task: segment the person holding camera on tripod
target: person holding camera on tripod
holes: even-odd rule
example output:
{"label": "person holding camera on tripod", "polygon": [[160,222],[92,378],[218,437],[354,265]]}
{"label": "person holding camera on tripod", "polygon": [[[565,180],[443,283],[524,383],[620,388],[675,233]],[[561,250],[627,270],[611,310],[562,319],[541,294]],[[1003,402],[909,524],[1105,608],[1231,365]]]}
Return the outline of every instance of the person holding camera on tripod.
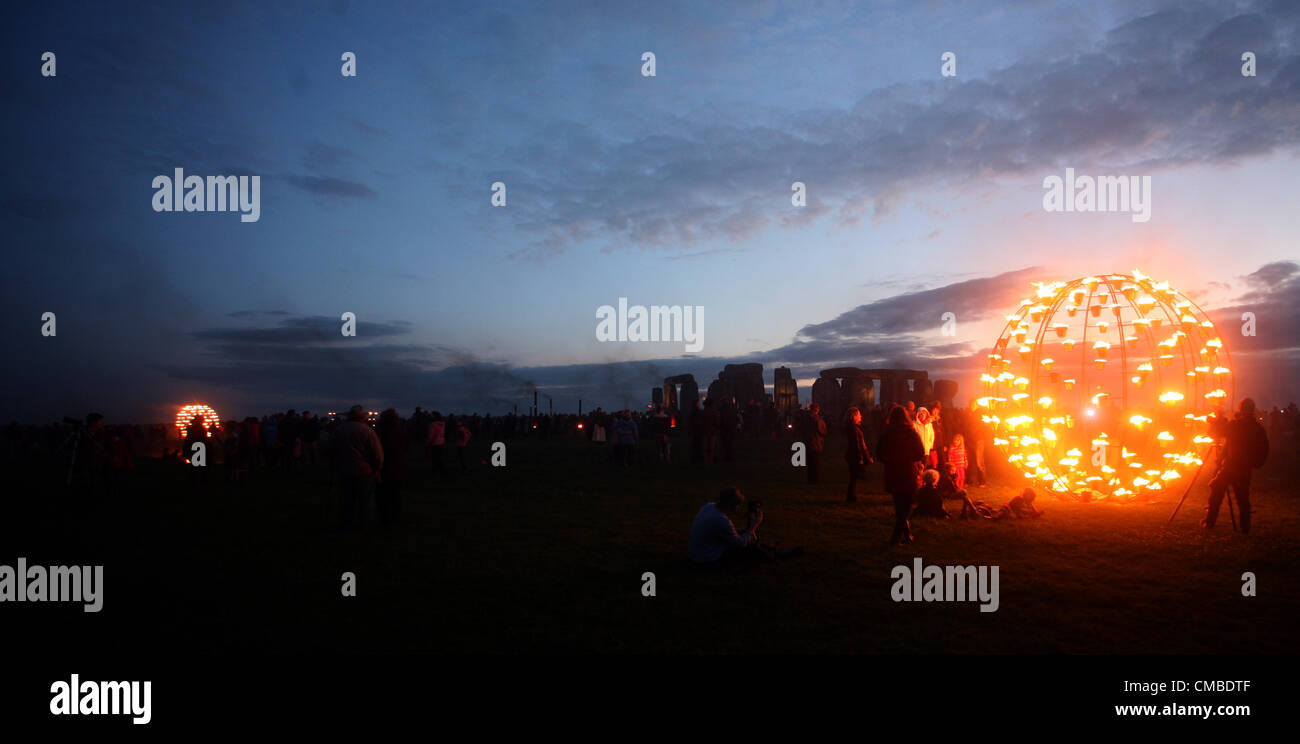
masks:
{"label": "person holding camera on tripod", "polygon": [[104,419],[101,414],[92,412],[85,417],[84,425],[80,420],[64,417],[64,423],[72,425],[72,432],[59,450],[69,453],[68,468],[66,485],[87,496],[92,496],[105,489],[108,465],[108,449],[106,445],[104,431]]}
{"label": "person holding camera on tripod", "polygon": [[1228,422],[1217,416],[1211,431],[1224,442],[1217,473],[1210,482],[1210,496],[1205,517],[1201,524],[1204,529],[1212,529],[1216,523],[1222,502],[1230,487],[1233,491],[1240,513],[1240,529],[1243,534],[1248,534],[1251,526],[1251,507],[1249,493],[1252,470],[1263,466],[1269,453],[1269,443],[1267,433],[1256,417],[1256,405],[1252,398],[1243,398],[1240,403],[1235,417]]}

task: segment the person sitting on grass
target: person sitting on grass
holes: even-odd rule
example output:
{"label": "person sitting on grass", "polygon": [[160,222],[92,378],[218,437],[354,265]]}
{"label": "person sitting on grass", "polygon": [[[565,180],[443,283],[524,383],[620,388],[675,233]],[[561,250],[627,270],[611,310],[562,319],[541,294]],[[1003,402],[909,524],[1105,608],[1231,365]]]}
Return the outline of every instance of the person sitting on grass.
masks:
{"label": "person sitting on grass", "polygon": [[[764,520],[760,502],[747,502],[738,488],[730,487],[720,491],[717,501],[704,505],[697,514],[692,526],[689,542],[689,556],[694,566],[701,567],[714,567],[724,565],[749,565],[803,554],[801,547],[783,551],[758,543],[756,529]],[[738,531],[731,517],[742,510],[748,515],[744,532]]]}
{"label": "person sitting on grass", "polygon": [[943,497],[939,487],[940,473],[933,469],[928,469],[923,472],[922,477],[923,484],[916,494],[916,505],[913,511],[913,516],[940,519],[948,519],[949,515],[943,507]]}
{"label": "person sitting on grass", "polygon": [[732,517],[745,502],[744,496],[736,487],[722,489],[716,501],[703,505],[694,520],[689,540],[689,556],[693,563],[704,566],[751,560],[758,547],[756,532],[764,517],[760,508],[747,510],[747,522],[744,532],[738,532]]}
{"label": "person sitting on grass", "polygon": [[1026,488],[1019,496],[1014,498],[993,515],[992,519],[1002,519],[1006,518],[1025,519],[1037,518],[1043,515],[1045,511],[1036,509],[1033,505],[1036,495],[1032,488]]}
{"label": "person sitting on grass", "polygon": [[950,462],[939,474],[937,488],[941,501],[958,500],[962,501],[962,509],[959,519],[978,518],[991,515],[992,510],[985,506],[982,511],[968,496],[966,491],[957,483],[958,477],[957,469]]}

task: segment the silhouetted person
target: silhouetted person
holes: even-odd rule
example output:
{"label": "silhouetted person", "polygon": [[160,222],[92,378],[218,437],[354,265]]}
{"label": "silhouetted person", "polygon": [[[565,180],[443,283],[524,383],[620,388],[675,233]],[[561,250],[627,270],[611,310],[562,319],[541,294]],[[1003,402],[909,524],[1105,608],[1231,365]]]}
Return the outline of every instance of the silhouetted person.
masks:
{"label": "silhouetted person", "polygon": [[471,432],[465,423],[464,419],[462,418],[456,421],[454,433],[458,464],[462,474],[467,471],[466,450],[471,437]]}
{"label": "silhouetted person", "polygon": [[705,462],[703,422],[703,412],[698,399],[692,401],[692,406],[688,413],[688,421],[690,438],[691,462],[696,464]]}
{"label": "silhouetted person", "polygon": [[1013,518],[1018,519],[1031,519],[1041,517],[1045,512],[1037,509],[1033,505],[1036,495],[1032,488],[1026,488],[1021,494],[1013,499],[992,515],[993,519]]}
{"label": "silhouetted person", "polygon": [[384,455],[381,471],[381,475],[376,491],[378,511],[381,523],[386,526],[398,520],[401,513],[401,488],[404,480],[408,439],[406,428],[402,423],[395,409],[389,408],[382,412],[378,420],[377,432]]}
{"label": "silhouetted person", "polygon": [[[215,452],[208,452],[208,437],[203,418],[196,414],[187,424],[185,437],[182,447],[182,456],[191,472],[191,480],[207,483],[208,479],[207,460],[215,456]],[[205,451],[202,466],[193,466],[192,459],[195,455],[194,444],[202,444]]]}
{"label": "silhouetted person", "polygon": [[315,464],[318,456],[318,446],[320,425],[319,420],[309,412],[305,410],[302,415],[299,431],[301,446],[301,458],[304,463]]}
{"label": "silhouetted person", "polygon": [[432,472],[435,477],[446,475],[444,455],[446,424],[438,410],[431,413],[431,419],[426,436],[426,447],[432,462]]}
{"label": "silhouetted person", "polygon": [[619,412],[612,428],[612,433],[614,441],[614,454],[616,464],[625,467],[634,461],[636,444],[639,437],[639,429],[629,410]]}
{"label": "silhouetted person", "polygon": [[977,402],[973,401],[967,413],[967,430],[968,436],[966,441],[971,486],[987,487],[987,477],[985,450],[988,434],[987,426],[983,420],[983,415],[979,410]]}
{"label": "silhouetted person", "polygon": [[812,402],[803,421],[805,430],[803,436],[807,449],[807,480],[809,484],[818,485],[820,481],[823,451],[827,428],[825,422],[820,416],[820,405]]}
{"label": "silhouetted person", "polygon": [[720,419],[719,436],[721,440],[723,455],[723,461],[731,463],[734,459],[734,443],[740,423],[740,414],[735,402],[728,398],[723,401],[720,413]]}
{"label": "silhouetted person", "polygon": [[241,440],[240,448],[245,458],[245,469],[251,472],[257,465],[261,446],[261,422],[254,416],[245,418],[244,427],[244,436]]}
{"label": "silhouetted person", "polygon": [[277,414],[264,418],[261,435],[263,454],[267,467],[273,467],[277,462],[277,447],[279,422]]}
{"label": "silhouetted person", "polygon": [[134,452],[130,442],[130,426],[119,426],[108,430],[105,438],[106,472],[105,493],[110,498],[121,494],[129,476],[134,470]]}
{"label": "silhouetted person", "polygon": [[868,448],[861,428],[862,418],[860,410],[856,407],[851,406],[846,410],[843,431],[846,439],[844,456],[849,468],[849,480],[846,493],[846,501],[853,502],[857,501],[856,492],[856,485],[858,480],[866,476],[866,466],[874,461]]}
{"label": "silhouetted person", "polygon": [[887,424],[878,441],[877,454],[884,466],[884,486],[893,498],[895,506],[895,525],[890,542],[912,542],[908,518],[918,487],[919,476],[923,468],[925,449],[917,432],[908,419],[905,409],[895,405],[890,411]]}
{"label": "silhouetted person", "polygon": [[1228,488],[1232,488],[1240,510],[1240,525],[1242,533],[1248,535],[1251,523],[1251,508],[1249,491],[1252,469],[1263,466],[1270,451],[1267,433],[1256,418],[1256,407],[1252,398],[1243,398],[1235,416],[1231,421],[1217,421],[1212,431],[1224,441],[1217,473],[1210,482],[1210,498],[1202,525],[1206,530],[1214,527],[1223,500]]}
{"label": "silhouetted person", "polygon": [[224,426],[223,449],[223,461],[229,482],[238,484],[242,478],[240,454],[240,442],[243,437],[242,425],[237,421],[232,419],[225,422]]}
{"label": "silhouetted person", "polygon": [[368,424],[366,410],[358,404],[349,410],[346,421],[340,424],[334,429],[331,440],[334,462],[339,474],[341,495],[340,514],[340,525],[345,528],[356,524],[364,528],[372,497],[376,478],[381,471],[384,460],[384,452],[378,437]]}
{"label": "silhouetted person", "polygon": [[671,445],[669,439],[671,424],[669,416],[664,410],[662,406],[656,406],[654,414],[651,418],[651,433],[656,442],[660,461],[666,463],[671,463]]}
{"label": "silhouetted person", "polygon": [[721,424],[721,418],[715,401],[711,398],[706,398],[702,414],[704,453],[704,463],[709,464],[716,462],[716,440]]}
{"label": "silhouetted person", "polygon": [[762,424],[761,419],[762,415],[760,406],[752,398],[745,404],[743,415],[743,429],[747,436],[752,438],[760,435]]}
{"label": "silhouetted person", "polygon": [[917,492],[915,506],[912,512],[912,516],[941,519],[948,519],[949,515],[943,507],[943,498],[939,488],[940,473],[933,469],[928,469],[922,473],[922,485]]}
{"label": "silhouetted person", "polygon": [[934,442],[932,446],[931,463],[932,467],[942,470],[943,464],[947,462],[948,448],[952,433],[942,415],[942,404],[938,401],[934,401],[929,408],[929,416],[934,436]]}
{"label": "silhouetted person", "polygon": [[295,409],[289,409],[284,416],[278,431],[280,458],[281,464],[287,469],[292,469],[297,463],[300,456],[299,419]]}
{"label": "silhouetted person", "polygon": [[[108,456],[104,433],[104,417],[98,413],[91,413],[86,416],[84,426],[76,426],[69,440],[72,451],[72,462],[69,470],[67,484],[72,485],[75,481],[78,489],[88,496],[94,495],[103,485],[106,474]],[[66,422],[77,423],[75,419],[65,419]]]}

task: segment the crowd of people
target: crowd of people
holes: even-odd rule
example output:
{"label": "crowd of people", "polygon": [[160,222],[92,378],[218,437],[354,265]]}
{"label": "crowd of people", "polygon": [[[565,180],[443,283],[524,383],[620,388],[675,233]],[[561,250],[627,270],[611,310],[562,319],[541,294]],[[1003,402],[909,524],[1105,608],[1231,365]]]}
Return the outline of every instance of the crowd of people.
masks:
{"label": "crowd of people", "polygon": [[[847,502],[857,501],[856,488],[870,464],[881,462],[883,487],[894,503],[894,525],[890,543],[912,544],[911,517],[949,519],[945,501],[960,502],[959,519],[1037,519],[1045,513],[1035,505],[1037,493],[1029,487],[1001,507],[994,507],[970,497],[966,491],[968,468],[975,485],[986,487],[984,448],[987,430],[973,408],[965,415],[943,416],[943,405],[937,401],[919,408],[913,402],[890,407],[872,455],[864,432],[862,411],[854,405],[846,409],[842,426],[848,471]],[[1229,490],[1236,500],[1241,532],[1248,535],[1251,525],[1250,483],[1252,470],[1262,467],[1268,458],[1270,433],[1261,422],[1253,400],[1245,397],[1232,417],[1220,411],[1213,416],[1211,431],[1216,442],[1209,500],[1201,526],[1212,530]],[[777,557],[758,542],[757,529],[763,518],[762,509],[750,509],[745,529],[738,530],[731,518],[744,499],[735,488],[726,490],[699,511],[692,526],[689,548],[691,560],[698,565],[769,560]],[[808,452],[808,483],[818,485],[827,429],[818,404],[812,403],[801,418],[800,427]],[[1296,407],[1293,403],[1285,409],[1274,409],[1267,418],[1273,438],[1298,436]]]}
{"label": "crowd of people", "polygon": [[[255,472],[294,471],[326,462],[338,473],[341,526],[364,525],[371,511],[385,525],[399,520],[409,452],[423,450],[435,479],[449,477],[448,460],[465,474],[477,458],[470,449],[522,437],[579,439],[605,451],[604,459],[622,469],[653,461],[666,466],[682,459],[695,464],[735,461],[740,438],[799,441],[805,445],[807,482],[821,484],[828,428],[817,403],[782,413],[772,405],[707,399],[682,412],[658,406],[640,412],[595,410],[584,414],[444,415],[417,407],[407,419],[391,408],[376,414],[356,405],[342,416],[290,410],[211,425],[197,417],[188,423],[180,440],[170,426],[108,426],[98,413],[46,427],[10,425],[5,429],[4,455],[30,469],[49,463],[77,490],[111,496],[121,494],[139,456],[187,462],[201,442],[207,463],[222,466],[226,480],[241,485]],[[939,400],[920,406],[910,401],[887,408],[847,408],[839,427],[848,473],[845,500],[853,503],[870,466],[880,463],[882,487],[895,504],[892,542],[912,542],[911,518],[950,518],[945,502],[959,504],[959,519],[1023,519],[1041,516],[1031,488],[998,508],[970,496],[969,489],[987,486],[985,447],[990,440],[988,429],[974,409],[946,408]],[[1216,415],[1213,432],[1218,442],[1203,527],[1212,529],[1228,493],[1235,497],[1243,533],[1251,528],[1250,473],[1267,459],[1270,438],[1296,437],[1299,418],[1295,403],[1260,414],[1248,397],[1233,416]],[[713,535],[744,497],[714,504],[713,511],[703,513]],[[192,468],[192,477],[206,482],[210,468]],[[674,457],[674,444],[685,444],[687,457]],[[728,539],[746,536],[748,529],[727,531]],[[760,510],[750,515],[752,529],[762,520]]]}

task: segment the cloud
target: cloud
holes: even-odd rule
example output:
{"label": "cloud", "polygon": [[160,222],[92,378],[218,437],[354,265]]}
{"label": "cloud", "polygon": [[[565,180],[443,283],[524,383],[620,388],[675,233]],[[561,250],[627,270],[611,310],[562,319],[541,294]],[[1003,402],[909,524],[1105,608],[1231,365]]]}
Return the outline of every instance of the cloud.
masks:
{"label": "cloud", "polygon": [[25,194],[10,194],[0,204],[0,210],[13,217],[31,220],[61,223],[81,216],[86,209],[79,200],[60,197]]}
{"label": "cloud", "polygon": [[[1231,357],[1236,398],[1252,396],[1260,406],[1284,405],[1290,401],[1300,400],[1300,310],[1300,268],[1293,262],[1278,262],[1265,265],[1245,278],[1256,288],[1241,297],[1231,306],[1209,311],[1209,316],[1215,323]],[[1244,335],[1253,326],[1254,335]]]}
{"label": "cloud", "polygon": [[356,129],[366,135],[387,137],[392,136],[390,132],[386,130],[372,125],[354,116],[350,116],[347,121]]}
{"label": "cloud", "polygon": [[240,311],[235,311],[228,313],[228,317],[237,318],[250,318],[264,315],[269,316],[285,316],[290,314],[286,311],[280,310],[265,311],[255,310],[244,310]]}
{"label": "cloud", "polygon": [[[1237,298],[1231,306],[1209,311],[1209,316],[1218,325],[1231,353],[1258,353],[1291,350],[1300,351],[1300,295],[1300,266],[1293,262],[1269,263],[1244,278],[1256,288]],[[1254,318],[1255,336],[1245,336],[1242,332],[1247,322],[1242,316],[1249,312]]]}
{"label": "cloud", "polygon": [[[227,315],[238,324],[212,326],[186,332],[186,343],[169,343],[167,354],[138,361],[130,375],[109,377],[114,400],[160,403],[197,395],[231,417],[289,408],[336,409],[359,402],[369,406],[428,407],[450,412],[527,410],[536,391],[543,409],[552,396],[557,410],[575,410],[580,399],[586,409],[642,406],[665,377],[690,372],[704,390],[726,363],[759,362],[768,381],[777,365],[787,365],[797,379],[815,378],[823,368],[842,367],[926,369],[933,379],[954,379],[965,385],[983,368],[985,351],[975,343],[938,335],[936,321],[924,320],[944,305],[994,315],[1013,309],[1033,268],[993,276],[953,282],[931,290],[901,292],[804,327],[790,344],[731,357],[681,357],[634,361],[611,361],[525,367],[483,358],[469,350],[413,341],[414,325],[394,320],[359,322],[357,337],[342,338],[335,317],[288,314],[284,311],[241,310]],[[1253,395],[1262,406],[1300,398],[1300,320],[1293,308],[1300,307],[1300,272],[1271,269],[1251,274],[1278,279],[1260,298],[1211,311],[1232,356],[1237,396]],[[76,413],[103,404],[69,395],[95,387],[67,379],[79,366],[59,356],[54,368],[41,367],[6,387],[6,409],[16,412],[20,400],[44,396],[41,410]],[[1256,313],[1257,336],[1241,336],[1242,312]],[[38,360],[54,346],[33,341],[31,357]],[[115,340],[98,353],[105,359],[118,344]],[[959,400],[973,391],[961,390]]]}
{"label": "cloud", "polygon": [[966,280],[932,289],[913,291],[889,297],[857,307],[823,323],[806,325],[796,334],[796,343],[860,344],[877,336],[895,335],[937,329],[942,322],[942,313],[953,312],[960,322],[973,322],[996,316],[1008,306],[1018,293],[1022,295],[1028,283],[1041,269],[1027,268],[990,277]]}
{"label": "cloud", "polygon": [[1293,261],[1280,261],[1267,264],[1261,267],[1254,272],[1243,277],[1251,285],[1258,288],[1256,292],[1268,292],[1275,288],[1279,285],[1292,279],[1300,270],[1300,265]]}
{"label": "cloud", "polygon": [[283,177],[291,184],[307,192],[323,196],[346,198],[374,198],[378,193],[361,183],[337,178],[320,176],[298,176],[291,175]]}
{"label": "cloud", "polygon": [[[292,316],[284,319],[274,326],[245,328],[213,328],[197,330],[190,335],[201,341],[224,343],[301,345],[306,344],[355,343],[355,338],[368,339],[410,333],[411,325],[404,322],[386,323],[358,320],[356,324],[357,337],[345,337],[341,335],[342,320],[328,316]],[[238,311],[230,317],[255,317],[259,315],[287,315],[282,311]]]}
{"label": "cloud", "polygon": [[317,141],[313,141],[308,145],[302,160],[303,166],[315,172],[327,171],[337,168],[345,162],[355,157],[354,153],[347,148],[333,146]]}
{"label": "cloud", "polygon": [[[1226,164],[1280,150],[1293,150],[1300,141],[1300,58],[1289,45],[1300,29],[1295,9],[1279,3],[1240,13],[1234,7],[1197,4],[1149,13],[1115,26],[1087,51],[1024,59],[981,78],[914,82],[873,90],[847,109],[792,110],[749,106],[749,116],[739,121],[704,108],[689,117],[653,111],[662,125],[633,136],[608,134],[576,121],[539,122],[532,135],[505,151],[509,180],[531,196],[512,203],[516,226],[533,240],[515,255],[532,259],[555,254],[577,239],[596,239],[616,248],[675,249],[695,241],[741,241],[769,228],[776,213],[784,227],[812,222],[788,205],[791,181],[805,180],[816,215],[833,215],[842,224],[888,217],[901,195],[935,186],[1001,177],[1038,177],[1067,166],[1139,173],[1209,163]],[[1257,78],[1241,77],[1239,57],[1248,48],[1264,61]]]}
{"label": "cloud", "polygon": [[[732,358],[687,356],[643,361],[613,361],[529,367],[481,359],[468,350],[399,342],[414,329],[407,322],[359,323],[357,338],[341,338],[338,320],[325,316],[278,316],[262,311],[240,311],[236,317],[264,321],[247,327],[215,327],[192,332],[192,338],[204,345],[197,362],[171,365],[166,369],[172,377],[238,392],[241,400],[274,408],[338,406],[356,400],[375,405],[419,405],[457,411],[504,411],[516,405],[527,409],[536,390],[544,407],[550,395],[561,410],[573,410],[581,398],[586,408],[638,406],[648,400],[650,388],[660,386],[667,376],[692,373],[703,390],[728,363],[759,362],[768,370],[784,363],[799,378],[815,377],[822,369],[841,366],[929,369],[934,377],[978,367],[973,344],[938,335],[938,307],[949,307],[971,322],[1013,308],[1034,268],[985,277],[959,281],[931,290],[906,292],[863,305],[826,322],[805,326],[789,345]],[[920,330],[936,331],[922,337]]]}

